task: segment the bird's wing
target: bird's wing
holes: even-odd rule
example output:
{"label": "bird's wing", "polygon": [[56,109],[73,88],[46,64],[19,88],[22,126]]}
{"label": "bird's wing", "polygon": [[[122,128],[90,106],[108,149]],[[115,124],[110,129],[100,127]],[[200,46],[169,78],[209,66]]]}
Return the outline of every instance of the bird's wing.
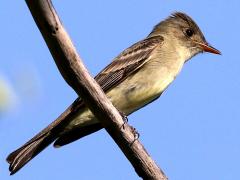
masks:
{"label": "bird's wing", "polygon": [[160,46],[163,42],[163,37],[161,36],[154,36],[156,37],[151,37],[138,42],[125,50],[118,56],[105,68],[95,77],[95,79],[99,84],[101,87],[105,92],[114,87],[120,83],[130,75],[135,72],[146,63],[151,55],[151,54],[156,47]]}

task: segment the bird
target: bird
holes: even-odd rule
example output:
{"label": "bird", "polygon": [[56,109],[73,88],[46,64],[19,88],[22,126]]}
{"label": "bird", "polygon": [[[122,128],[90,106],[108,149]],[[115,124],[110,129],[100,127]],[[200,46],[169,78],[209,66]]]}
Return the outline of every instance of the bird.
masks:
{"label": "bird", "polygon": [[[182,12],[175,12],[159,23],[155,26],[147,37],[126,49],[121,53],[94,78],[100,86],[116,108],[122,113],[129,115],[152,102],[161,96],[161,95],[173,81],[179,73],[186,62],[197,54],[207,52],[221,55],[220,51],[209,45],[199,27],[190,16]],[[50,144],[54,143],[54,147],[59,147],[63,146],[99,130],[103,128],[100,122],[94,116],[79,96],[58,118],[30,140],[21,147],[11,153],[7,158],[9,165],[9,170],[11,175],[15,173]]]}

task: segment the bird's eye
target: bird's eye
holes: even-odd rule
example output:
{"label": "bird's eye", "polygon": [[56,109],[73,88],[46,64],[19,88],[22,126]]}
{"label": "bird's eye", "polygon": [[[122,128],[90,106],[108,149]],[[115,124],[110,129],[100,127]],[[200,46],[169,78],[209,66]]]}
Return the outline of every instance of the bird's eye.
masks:
{"label": "bird's eye", "polygon": [[194,33],[195,32],[191,29],[186,29],[185,32],[188,37],[192,37],[192,36]]}

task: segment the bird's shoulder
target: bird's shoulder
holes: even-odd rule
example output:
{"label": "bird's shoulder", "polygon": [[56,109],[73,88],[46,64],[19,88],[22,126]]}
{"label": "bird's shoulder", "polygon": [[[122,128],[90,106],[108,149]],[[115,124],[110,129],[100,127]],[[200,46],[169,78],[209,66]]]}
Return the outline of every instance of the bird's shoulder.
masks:
{"label": "bird's shoulder", "polygon": [[95,77],[95,79],[99,84],[102,88],[105,91],[112,88],[121,82],[145,64],[148,60],[153,50],[159,46],[161,46],[164,40],[162,36],[156,36],[152,37],[149,37],[134,44],[125,50],[121,53],[107,66]]}
{"label": "bird's shoulder", "polygon": [[162,36],[153,36],[155,37],[150,37],[142,40],[134,44],[133,45],[126,49],[115,58],[113,60],[107,67],[100,72],[100,74],[108,73],[112,71],[118,70],[125,67],[133,64],[138,63],[141,61],[144,61],[157,46],[161,46],[164,40]]}

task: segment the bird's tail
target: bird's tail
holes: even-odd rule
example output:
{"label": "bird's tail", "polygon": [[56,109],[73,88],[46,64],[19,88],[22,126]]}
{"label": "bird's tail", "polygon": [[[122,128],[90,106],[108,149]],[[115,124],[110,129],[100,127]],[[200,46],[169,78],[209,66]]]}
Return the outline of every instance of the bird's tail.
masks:
{"label": "bird's tail", "polygon": [[55,135],[54,135],[50,133],[46,133],[37,138],[34,138],[32,139],[21,147],[10,154],[7,158],[7,162],[10,164],[9,169],[11,175],[15,173],[20,169],[28,162],[44,149],[49,145],[56,139]]}
{"label": "bird's tail", "polygon": [[10,172],[11,175],[15,173],[20,169],[27,163],[43,150],[49,145],[57,139],[62,128],[68,123],[70,119],[74,118],[79,110],[83,107],[83,103],[79,102],[81,100],[77,99],[69,108],[60,115],[57,119],[38,134],[35,136],[21,147],[10,154],[7,158],[7,162],[10,164],[9,169],[11,173]]}

